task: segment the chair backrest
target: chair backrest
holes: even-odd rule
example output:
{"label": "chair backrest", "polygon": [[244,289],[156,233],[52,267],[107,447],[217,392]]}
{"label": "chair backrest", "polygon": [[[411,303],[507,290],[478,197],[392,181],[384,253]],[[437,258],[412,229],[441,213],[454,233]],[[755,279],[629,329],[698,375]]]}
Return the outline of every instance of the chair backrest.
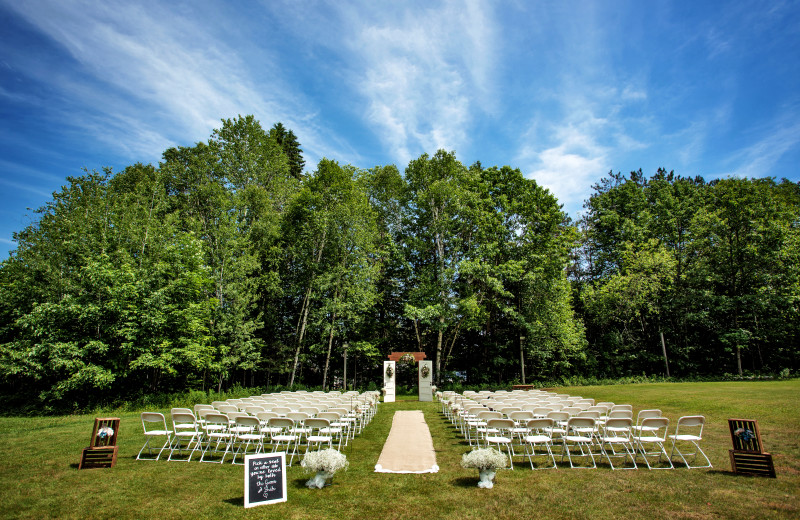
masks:
{"label": "chair backrest", "polygon": [[477,418],[483,421],[487,421],[491,419],[497,419],[502,418],[502,413],[498,411],[483,410],[477,413]]}
{"label": "chair backrest", "polygon": [[628,410],[621,409],[619,410],[613,410],[608,413],[608,417],[609,419],[614,418],[632,418],[632,411]]}
{"label": "chair backrest", "polygon": [[623,410],[627,410],[632,412],[632,405],[628,404],[614,404],[611,409],[611,411]]}
{"label": "chair backrest", "polygon": [[549,407],[545,407],[539,406],[541,407],[536,407],[532,409],[534,416],[539,416],[546,417],[550,412],[555,411],[557,411]]}
{"label": "chair backrest", "polygon": [[215,407],[209,404],[195,404],[193,408],[195,413],[199,412],[201,410],[215,410]]}
{"label": "chair backrest", "polygon": [[290,412],[286,414],[286,417],[291,419],[295,421],[295,423],[299,424],[303,424],[305,420],[309,419],[309,414],[302,412]]}
{"label": "chair backrest", "polygon": [[513,411],[509,414],[509,418],[517,422],[526,422],[529,420],[534,418],[534,415],[532,411]]}
{"label": "chair backrest", "polygon": [[216,408],[221,405],[226,405],[230,404],[226,401],[214,401],[210,404],[215,408]]}
{"label": "chair backrest", "polygon": [[258,412],[254,415],[264,424],[268,423],[269,419],[273,418],[274,417],[278,417],[280,416],[276,413],[271,411],[265,411],[261,412]]}
{"label": "chair backrest", "polygon": [[527,421],[527,426],[529,430],[534,431],[546,431],[545,429],[551,429],[555,421],[551,418],[544,417],[546,418],[534,418]]}
{"label": "chair backrest", "polygon": [[566,421],[570,418],[570,414],[566,412],[560,411],[552,411],[547,414],[547,417],[552,419],[555,421]]}
{"label": "chair backrest", "polygon": [[222,427],[223,429],[227,429],[229,423],[229,419],[226,414],[210,412],[205,415],[206,426],[207,428],[211,426]]}
{"label": "chair backrest", "polygon": [[243,411],[248,414],[254,416],[259,412],[266,411],[262,406],[259,406],[251,405],[246,407],[245,407]]}
{"label": "chair backrest", "polygon": [[567,430],[568,434],[573,433],[577,433],[575,429],[593,429],[595,426],[595,420],[590,417],[571,417],[567,423]]}
{"label": "chair backrest", "polygon": [[193,414],[192,409],[188,408],[180,408],[176,407],[171,409],[170,414],[172,415],[176,413],[188,413]]}
{"label": "chair backrest", "polygon": [[284,415],[284,416],[292,411],[292,408],[285,406],[273,406],[271,411],[278,413],[280,415]]}
{"label": "chair backrest", "polygon": [[289,418],[285,417],[274,417],[269,420],[269,426],[284,429],[289,428],[293,428],[295,424],[293,420]]}
{"label": "chair backrest", "polygon": [[583,410],[579,407],[571,406],[573,407],[567,407],[562,409],[561,411],[564,412],[568,413],[572,416],[576,415]]}
{"label": "chair backrest", "polygon": [[678,435],[681,428],[699,428],[699,431],[695,434],[699,437],[702,437],[702,433],[704,426],[705,420],[704,416],[697,415],[695,416],[686,416],[680,417],[678,421],[676,426],[676,430],[675,434]]}
{"label": "chair backrest", "polygon": [[649,417],[643,419],[641,423],[642,430],[647,429],[647,435],[649,436],[660,437],[662,440],[666,438],[666,433],[669,423],[669,419],[666,417]]}
{"label": "chair backrest", "polygon": [[338,422],[341,416],[338,412],[327,411],[325,412],[320,412],[316,417],[319,418],[325,419],[332,423]]}
{"label": "chair backrest", "polygon": [[149,431],[148,428],[149,426],[151,430],[158,430],[159,428],[163,430],[167,430],[165,417],[163,414],[156,412],[142,412],[141,417],[143,429],[145,432]]}
{"label": "chair backrest", "polygon": [[174,428],[177,425],[194,425],[196,428],[196,418],[194,414],[190,412],[175,412],[171,414],[172,421]]}
{"label": "chair backrest", "polygon": [[328,428],[330,425],[330,420],[323,418],[314,417],[306,419],[305,424],[306,427],[311,428],[317,430],[324,428]]}
{"label": "chair backrest", "polygon": [[629,418],[608,418],[604,425],[605,430],[608,431],[613,429],[615,431],[627,431],[629,432],[633,424],[632,418],[628,417]]}
{"label": "chair backrest", "polygon": [[239,412],[239,408],[235,405],[229,404],[222,404],[217,407],[217,410],[222,413]]}
{"label": "chair backrest", "polygon": [[250,431],[257,431],[260,427],[260,420],[256,417],[246,415],[235,417],[235,426],[240,427],[249,428]]}
{"label": "chair backrest", "polygon": [[305,413],[312,417],[315,416],[322,411],[321,408],[323,407],[305,406],[307,407],[303,407],[298,411]]}
{"label": "chair backrest", "polygon": [[642,425],[642,421],[649,418],[656,418],[661,417],[662,413],[660,409],[645,409],[639,411],[637,415],[637,425]]}
{"label": "chair backrest", "polygon": [[515,427],[515,423],[512,419],[498,418],[491,418],[487,420],[487,427],[496,429],[501,430],[507,430],[511,429]]}
{"label": "chair backrest", "polygon": [[599,411],[585,410],[578,413],[576,417],[588,417],[592,418],[596,420],[600,418],[601,415]]}

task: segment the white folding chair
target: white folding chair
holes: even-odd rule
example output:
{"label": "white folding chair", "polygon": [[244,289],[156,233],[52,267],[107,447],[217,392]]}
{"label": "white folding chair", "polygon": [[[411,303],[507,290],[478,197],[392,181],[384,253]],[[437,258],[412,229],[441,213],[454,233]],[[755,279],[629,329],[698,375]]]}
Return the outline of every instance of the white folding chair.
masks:
{"label": "white folding chair", "polygon": [[594,442],[595,420],[590,417],[571,417],[567,422],[566,431],[562,437],[562,462],[565,454],[568,458],[571,468],[587,468],[587,466],[575,466],[573,462],[573,457],[570,447],[577,447],[580,451],[580,455],[575,455],[575,457],[590,458],[592,465],[588,469],[596,469],[596,463],[591,449]]}
{"label": "white folding chair", "polygon": [[261,430],[261,422],[257,417],[249,416],[237,416],[235,420],[232,443],[236,448],[233,454],[232,464],[237,464],[236,460],[239,453],[242,453],[243,460],[240,464],[244,464],[244,458],[248,453],[248,449],[253,446],[253,453],[257,454],[263,451],[263,445],[264,435]]}
{"label": "white folding chair", "polygon": [[528,433],[524,436],[525,448],[525,454],[528,458],[532,469],[545,469],[534,467],[533,457],[537,456],[536,451],[536,447],[543,447],[553,464],[547,468],[557,468],[555,458],[552,451],[552,441],[553,419],[549,418],[532,418],[527,423]]}
{"label": "white folding chair", "polygon": [[[621,469],[636,469],[635,454],[631,430],[632,422],[632,418],[613,418],[609,417],[606,421],[602,428],[602,433],[598,439],[602,455],[606,458],[612,470]],[[622,464],[624,464],[626,459],[630,458],[633,467],[615,467],[612,461],[612,457],[617,458],[622,458]],[[607,445],[610,450],[610,454],[606,447]],[[617,452],[620,447],[623,451]]]}
{"label": "white folding chair", "polygon": [[295,431],[295,423],[292,419],[285,417],[269,418],[269,426],[278,430],[270,435],[273,448],[273,452],[281,451],[281,447],[284,446],[287,453],[291,450],[290,459],[288,463],[290,467],[297,449],[297,445],[299,440],[299,436]]}
{"label": "white folding chair", "polygon": [[[142,426],[146,441],[137,456],[137,460],[158,460],[163,450],[167,448],[171,443],[172,439],[172,431],[167,428],[166,420],[163,414],[155,412],[142,412],[141,415]],[[165,441],[154,458],[152,456],[154,449],[150,447],[150,441],[157,437],[164,437]],[[142,457],[142,454],[146,449],[150,458]]]}
{"label": "white folding chair", "polygon": [[[669,424],[669,419],[665,417],[649,417],[643,419],[640,425],[638,432],[634,432],[633,438],[637,449],[637,457],[640,453],[649,469],[673,469],[674,467],[666,452],[664,445]],[[658,456],[658,463],[665,459],[669,465],[668,467],[654,466],[648,458]]]}
{"label": "white folding chair", "polygon": [[513,430],[515,426],[515,422],[511,419],[497,418],[489,418],[486,422],[486,432],[485,441],[488,446],[495,446],[502,453],[504,445],[509,456],[510,464],[510,468],[513,472],[513,459],[514,453],[512,445],[513,441]]}
{"label": "white folding chair", "polygon": [[[203,441],[205,445],[202,452],[200,462],[214,462],[223,463],[226,456],[231,446],[233,435],[230,429],[230,421],[228,416],[223,413],[205,413],[205,419]],[[223,452],[219,461],[211,460],[205,460],[207,455],[211,456],[219,454],[220,450]]]}
{"label": "white folding chair", "polygon": [[305,420],[305,426],[309,431],[306,437],[307,451],[309,451],[316,445],[317,449],[321,449],[323,444],[327,444],[328,448],[332,448],[333,440],[333,432],[330,427],[330,423],[329,419],[312,417]]}
{"label": "white folding chair", "polygon": [[[669,458],[671,459],[676,451],[688,468],[701,468],[712,467],[711,462],[699,446],[702,436],[705,420],[704,416],[684,416],[679,418],[674,435],[667,436],[672,440],[672,447]],[[694,451],[690,453],[684,453],[678,448],[678,443],[689,443],[694,447]],[[706,462],[705,465],[694,465],[698,454],[702,455]],[[687,455],[692,457],[691,463],[686,459]]]}
{"label": "white folding chair", "polygon": [[190,461],[195,451],[199,448],[200,438],[200,433],[196,418],[192,412],[185,412],[173,411],[171,415],[174,433],[174,437],[170,447],[170,453],[167,461],[178,460],[172,458],[176,450],[178,451],[178,456],[183,456],[184,446],[184,441],[189,454],[186,462]]}

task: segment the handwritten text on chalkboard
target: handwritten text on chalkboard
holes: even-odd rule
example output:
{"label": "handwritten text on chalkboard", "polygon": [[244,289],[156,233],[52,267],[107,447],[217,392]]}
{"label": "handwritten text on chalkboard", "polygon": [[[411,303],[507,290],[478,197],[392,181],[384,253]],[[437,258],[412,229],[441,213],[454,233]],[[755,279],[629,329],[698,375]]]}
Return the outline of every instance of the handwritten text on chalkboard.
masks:
{"label": "handwritten text on chalkboard", "polygon": [[286,478],[285,453],[279,452],[270,454],[249,455],[245,456],[245,507],[253,507],[253,506],[286,501]]}

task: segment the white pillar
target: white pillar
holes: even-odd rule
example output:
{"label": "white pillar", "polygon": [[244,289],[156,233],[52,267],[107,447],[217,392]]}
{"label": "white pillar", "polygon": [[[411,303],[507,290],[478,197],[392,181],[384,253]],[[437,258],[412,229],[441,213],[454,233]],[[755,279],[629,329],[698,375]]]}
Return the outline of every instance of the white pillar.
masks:
{"label": "white pillar", "polygon": [[396,370],[396,363],[393,361],[384,361],[384,369],[383,373],[384,379],[384,402],[395,402],[395,392]]}
{"label": "white pillar", "polygon": [[419,362],[418,367],[418,382],[419,396],[418,400],[421,402],[427,402],[432,401],[432,391],[431,387],[433,378],[432,365],[432,361],[423,361],[425,360]]}

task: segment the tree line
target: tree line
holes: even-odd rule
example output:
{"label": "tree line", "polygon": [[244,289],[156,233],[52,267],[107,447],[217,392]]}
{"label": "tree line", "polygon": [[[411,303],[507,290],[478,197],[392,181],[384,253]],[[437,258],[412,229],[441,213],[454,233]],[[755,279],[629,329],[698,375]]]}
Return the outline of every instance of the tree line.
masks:
{"label": "tree line", "polygon": [[595,187],[580,221],[573,224],[551,193],[509,166],[462,165],[453,152],[440,151],[411,160],[402,174],[394,165],[363,169],[324,158],[306,175],[298,138],[278,122],[268,132],[251,116],[224,120],[205,143],[167,149],[158,165],[135,164],[115,173],[108,169],[71,178],[15,237],[17,248],[0,266],[0,381],[5,393],[39,402],[86,404],[158,392],[274,385],[341,386],[343,354],[347,353],[349,384],[381,383],[381,362],[390,351],[424,351],[434,362],[434,378],[441,383],[463,379],[472,384],[552,380],[577,374],[599,376],[666,373],[681,376],[729,371],[796,369],[798,321],[798,233],[800,186],[787,181],[731,179],[707,183],[660,171],[653,176],[611,174]]}

